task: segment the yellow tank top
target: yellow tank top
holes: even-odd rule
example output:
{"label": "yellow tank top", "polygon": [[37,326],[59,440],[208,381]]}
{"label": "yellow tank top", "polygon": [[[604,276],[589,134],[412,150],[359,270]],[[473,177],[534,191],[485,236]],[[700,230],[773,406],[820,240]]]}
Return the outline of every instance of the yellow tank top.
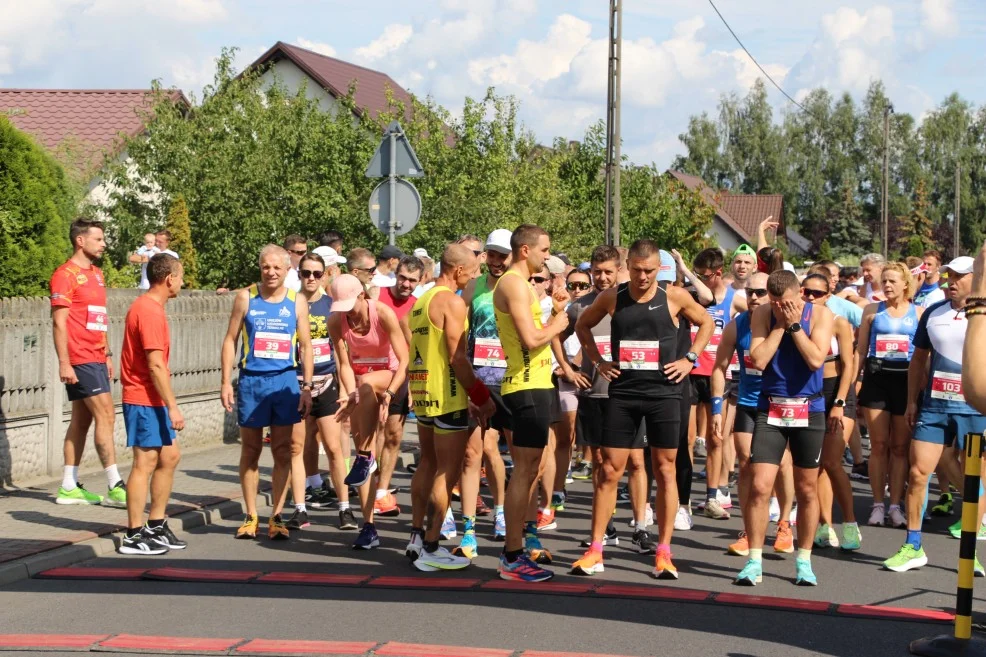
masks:
{"label": "yellow tank top", "polygon": [[[549,343],[533,350],[528,350],[522,346],[513,317],[508,313],[502,311],[494,305],[495,318],[507,366],[501,386],[501,394],[505,395],[523,390],[540,389],[549,389],[553,387],[552,380],[551,348]],[[525,281],[531,296],[530,311],[536,328],[541,329],[543,325],[541,320],[542,310],[530,283]],[[498,281],[493,291],[509,275],[521,276],[515,271],[509,270]]]}
{"label": "yellow tank top", "polygon": [[[410,313],[409,324],[412,336],[410,347],[409,386],[415,414],[426,417],[433,417],[467,409],[467,392],[456,378],[452,368],[443,331],[431,322],[429,312],[430,304],[436,293],[451,290],[444,286],[434,286],[416,301]],[[468,326],[467,322],[461,339],[466,339]]]}

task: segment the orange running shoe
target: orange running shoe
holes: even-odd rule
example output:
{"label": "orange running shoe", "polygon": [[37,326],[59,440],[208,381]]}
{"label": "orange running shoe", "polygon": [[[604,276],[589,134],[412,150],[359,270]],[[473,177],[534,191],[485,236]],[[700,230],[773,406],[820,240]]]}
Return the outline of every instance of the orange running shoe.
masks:
{"label": "orange running shoe", "polygon": [[774,546],[774,551],[780,553],[790,553],[794,552],[794,539],[793,532],[788,521],[780,521],[777,526],[777,531]]}
{"label": "orange running shoe", "polygon": [[672,562],[672,555],[669,549],[663,550],[659,548],[655,558],[655,567],[651,574],[656,578],[661,579],[678,579],[678,572]]}
{"label": "orange running shoe", "polygon": [[257,536],[259,525],[259,520],[257,516],[248,516],[245,517],[242,525],[238,529],[234,538],[241,539],[255,539]]}
{"label": "orange running shoe", "polygon": [[574,563],[570,571],[570,574],[590,576],[594,574],[604,572],[603,553],[590,549],[584,553],[582,557]]}
{"label": "orange running shoe", "polygon": [[729,546],[727,550],[730,555],[743,556],[745,557],[749,555],[749,543],[747,534],[744,530],[739,533],[738,540]]}
{"label": "orange running shoe", "polygon": [[289,539],[290,533],[279,514],[269,518],[268,534],[268,538],[272,540],[285,540]]}
{"label": "orange running shoe", "polygon": [[384,497],[375,500],[374,505],[374,514],[384,517],[397,517],[400,513],[400,509],[392,492],[388,492]]}
{"label": "orange running shoe", "polygon": [[538,532],[553,530],[557,528],[557,524],[555,520],[555,513],[553,510],[546,513],[543,511],[538,511],[537,522],[537,528]]}

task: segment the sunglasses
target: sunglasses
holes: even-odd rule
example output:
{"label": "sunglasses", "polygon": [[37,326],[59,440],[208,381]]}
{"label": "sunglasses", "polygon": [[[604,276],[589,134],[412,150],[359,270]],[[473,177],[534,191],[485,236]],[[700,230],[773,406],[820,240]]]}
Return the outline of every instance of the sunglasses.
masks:
{"label": "sunglasses", "polygon": [[300,277],[304,279],[313,278],[317,280],[322,278],[324,271],[315,271],[304,269],[299,271]]}
{"label": "sunglasses", "polygon": [[307,254],[307,249],[298,250],[292,249],[289,251],[294,254],[299,256],[303,256]]}
{"label": "sunglasses", "polygon": [[548,278],[536,276],[530,278],[529,281],[530,282],[534,284],[543,284],[547,282]]}
{"label": "sunglasses", "polygon": [[767,295],[767,288],[747,288],[746,291],[748,296],[762,297]]}
{"label": "sunglasses", "polygon": [[569,291],[584,290],[589,290],[590,284],[586,282],[569,282],[566,287]]}
{"label": "sunglasses", "polygon": [[484,251],[480,250],[472,250],[472,251],[476,257],[478,257],[484,253]]}
{"label": "sunglasses", "polygon": [[349,271],[352,272],[360,271],[371,272],[376,268],[376,265],[375,265],[371,267],[355,267],[349,268]]}
{"label": "sunglasses", "polygon": [[803,288],[802,292],[804,297],[814,299],[819,299],[827,295],[829,293],[826,291]]}
{"label": "sunglasses", "polygon": [[705,280],[710,280],[716,276],[721,274],[721,271],[716,271],[704,274],[695,272],[700,279]]}

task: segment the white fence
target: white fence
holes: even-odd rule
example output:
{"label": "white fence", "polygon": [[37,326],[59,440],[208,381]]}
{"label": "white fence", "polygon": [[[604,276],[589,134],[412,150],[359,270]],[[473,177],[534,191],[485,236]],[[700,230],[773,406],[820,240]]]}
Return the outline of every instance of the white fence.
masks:
{"label": "white fence", "polygon": [[[58,366],[53,344],[49,300],[42,298],[0,298],[0,464],[0,488],[60,475],[63,463],[63,438],[70,416],[70,405],[58,375]],[[183,447],[203,446],[237,438],[235,417],[223,411],[219,399],[221,341],[225,332],[233,299],[232,295],[219,297],[212,292],[186,292],[167,304],[172,340],[170,359],[173,386],[186,420],[186,428],[180,436]],[[114,364],[113,397],[117,407],[115,434],[118,461],[130,460],[130,450],[125,449],[125,435],[120,409],[119,358],[126,310],[138,294],[138,290],[108,290],[108,309],[110,320],[109,338]],[[87,468],[98,464],[90,432],[82,466]]]}

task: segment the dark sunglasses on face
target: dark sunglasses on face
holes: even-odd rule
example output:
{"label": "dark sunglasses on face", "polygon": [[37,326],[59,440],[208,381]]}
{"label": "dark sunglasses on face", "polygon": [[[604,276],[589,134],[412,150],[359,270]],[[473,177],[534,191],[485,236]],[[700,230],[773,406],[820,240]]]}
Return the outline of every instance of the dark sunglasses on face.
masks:
{"label": "dark sunglasses on face", "polygon": [[747,288],[746,291],[748,296],[764,297],[767,293],[767,288]]}
{"label": "dark sunglasses on face", "polygon": [[315,271],[304,269],[299,271],[300,277],[304,279],[313,278],[317,280],[322,278],[324,271]]}
{"label": "dark sunglasses on face", "polygon": [[307,254],[307,249],[298,250],[292,249],[289,251],[294,254],[299,256],[303,256]]}
{"label": "dark sunglasses on face", "polygon": [[804,297],[814,299],[819,299],[827,295],[829,293],[826,291],[803,288],[802,292]]}
{"label": "dark sunglasses on face", "polygon": [[584,290],[589,290],[590,284],[586,282],[569,282],[566,287],[569,291]]}
{"label": "dark sunglasses on face", "polygon": [[529,282],[530,282],[534,284],[544,284],[548,279],[544,277],[536,276],[529,278]]}
{"label": "dark sunglasses on face", "polygon": [[721,271],[715,271],[703,274],[696,272],[696,274],[700,279],[705,280],[709,280],[713,278],[717,275],[721,274]]}

